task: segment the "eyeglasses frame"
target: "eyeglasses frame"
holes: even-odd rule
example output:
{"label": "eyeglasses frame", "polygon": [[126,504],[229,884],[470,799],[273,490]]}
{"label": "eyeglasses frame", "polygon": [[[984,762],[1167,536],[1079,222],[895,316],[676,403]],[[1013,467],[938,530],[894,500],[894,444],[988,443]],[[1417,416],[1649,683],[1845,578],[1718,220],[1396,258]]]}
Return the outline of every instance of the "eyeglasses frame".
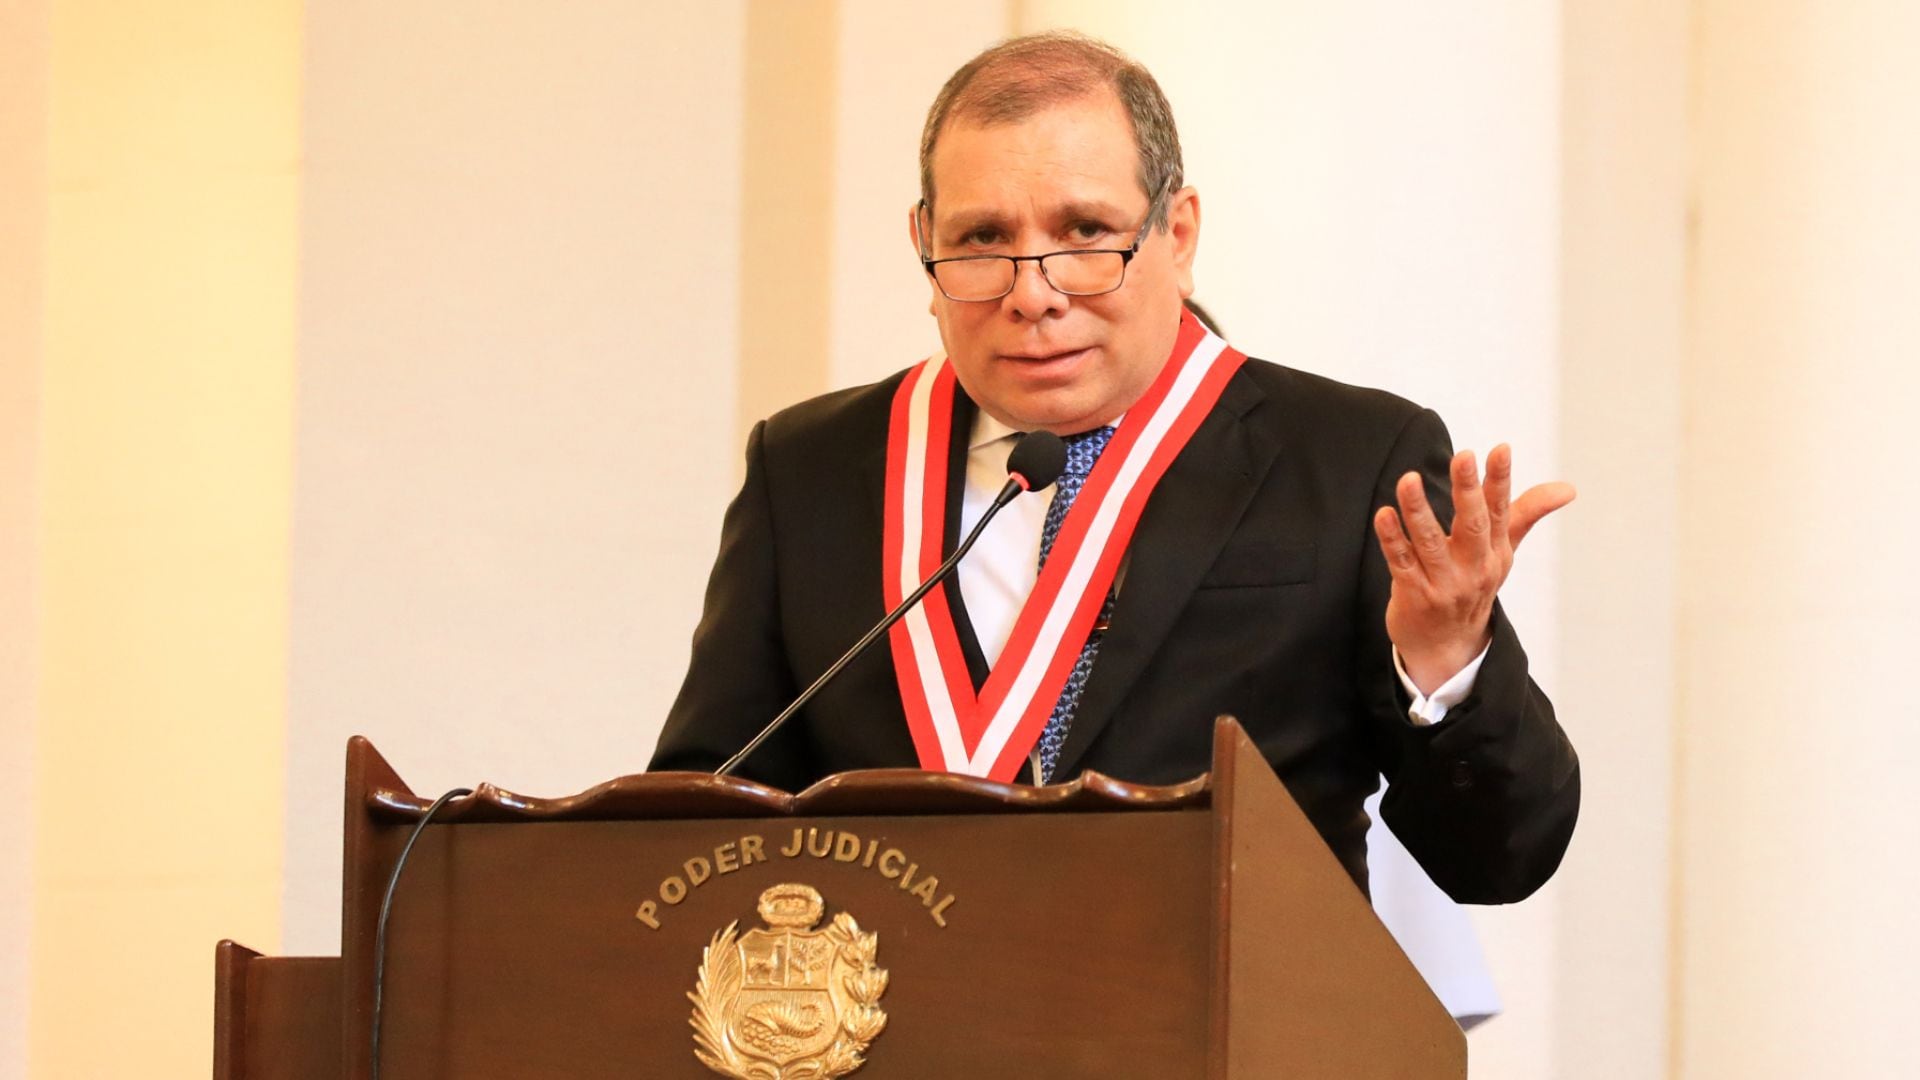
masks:
{"label": "eyeglasses frame", "polygon": [[[919,201],[915,216],[916,239],[923,268],[943,296],[956,303],[987,303],[1002,300],[1017,287],[1019,263],[1029,261],[1034,262],[1042,278],[1050,288],[1066,296],[1087,297],[1106,295],[1124,287],[1127,269],[1150,230],[1166,190],[1165,186],[1150,202],[1146,216],[1131,245],[1124,249],[1063,249],[1036,255],[1014,256],[993,254],[958,256],[936,259],[929,257],[926,245],[927,236],[920,231],[919,224],[924,216],[931,231],[931,210],[924,198]],[[1077,292],[1061,288],[1053,282],[1046,272],[1045,260],[1058,255],[1089,255],[1112,254],[1122,256],[1121,274],[1115,285],[1097,292]],[[1014,272],[1006,290],[991,297],[963,299],[952,296],[940,282],[934,268],[941,264],[987,260],[1004,260],[1013,264]]]}

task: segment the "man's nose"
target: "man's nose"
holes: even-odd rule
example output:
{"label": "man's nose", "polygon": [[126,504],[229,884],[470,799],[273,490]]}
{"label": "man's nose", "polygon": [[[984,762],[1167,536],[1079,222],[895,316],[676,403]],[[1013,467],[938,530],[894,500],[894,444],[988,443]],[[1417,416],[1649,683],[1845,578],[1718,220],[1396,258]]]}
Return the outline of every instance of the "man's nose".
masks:
{"label": "man's nose", "polygon": [[1038,261],[1023,260],[1014,263],[1015,279],[1012,289],[1004,301],[1012,310],[1029,321],[1037,321],[1048,314],[1065,311],[1069,297],[1052,286],[1044,274]]}

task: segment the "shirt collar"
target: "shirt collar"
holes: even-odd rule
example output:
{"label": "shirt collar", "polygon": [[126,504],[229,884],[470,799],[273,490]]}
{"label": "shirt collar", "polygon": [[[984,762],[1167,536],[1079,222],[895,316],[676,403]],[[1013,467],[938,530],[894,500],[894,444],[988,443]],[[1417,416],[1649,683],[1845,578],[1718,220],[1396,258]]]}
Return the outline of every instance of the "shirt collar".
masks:
{"label": "shirt collar", "polygon": [[969,444],[969,451],[976,451],[992,443],[1018,435],[1023,433],[1003,423],[994,418],[983,409],[976,409]]}
{"label": "shirt collar", "polygon": [[[976,409],[968,446],[969,452],[977,451],[989,445],[1025,433],[1001,422],[991,416],[983,409]],[[1124,413],[1109,425],[1117,428],[1124,418]]]}

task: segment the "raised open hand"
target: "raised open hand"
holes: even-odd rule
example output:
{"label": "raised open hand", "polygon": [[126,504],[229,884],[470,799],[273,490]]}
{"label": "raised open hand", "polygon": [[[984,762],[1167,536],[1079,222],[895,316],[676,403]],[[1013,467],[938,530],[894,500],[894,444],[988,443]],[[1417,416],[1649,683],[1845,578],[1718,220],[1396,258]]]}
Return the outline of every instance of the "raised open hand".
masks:
{"label": "raised open hand", "polygon": [[1472,451],[1460,451],[1450,465],[1454,511],[1453,533],[1445,531],[1428,502],[1419,473],[1409,472],[1395,485],[1399,510],[1385,505],[1376,511],[1373,524],[1392,579],[1385,625],[1411,680],[1427,695],[1464,668],[1487,646],[1492,605],[1511,569],[1515,549],[1541,518],[1573,501],[1576,493],[1571,483],[1555,482],[1537,485],[1510,502],[1511,450],[1503,443],[1489,452],[1484,486]]}

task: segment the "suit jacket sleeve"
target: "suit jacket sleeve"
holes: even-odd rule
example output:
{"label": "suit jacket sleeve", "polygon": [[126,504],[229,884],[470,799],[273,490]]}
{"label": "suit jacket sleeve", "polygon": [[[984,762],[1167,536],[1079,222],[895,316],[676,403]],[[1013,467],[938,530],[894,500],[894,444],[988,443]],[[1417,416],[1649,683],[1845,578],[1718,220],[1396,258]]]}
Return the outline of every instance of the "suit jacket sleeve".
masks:
{"label": "suit jacket sleeve", "polygon": [[[681,689],[669,713],[648,769],[712,771],[734,754],[798,694],[782,638],[774,540],[775,531],[765,456],[765,421],[756,425],[748,439],[745,482],[725,514],[719,550],[706,593],[702,616],[693,636],[691,661]],[[738,770],[740,775],[790,791],[801,790],[813,775],[809,754],[798,724],[790,724],[772,737]]]}
{"label": "suit jacket sleeve", "polygon": [[[1383,619],[1391,578],[1377,543],[1368,538],[1363,568],[1362,656],[1356,659],[1374,743],[1388,786],[1380,807],[1384,820],[1437,884],[1458,902],[1503,903],[1524,899],[1546,881],[1558,866],[1572,834],[1579,804],[1578,761],[1547,699],[1529,677],[1526,656],[1504,611],[1496,604],[1491,623],[1491,644],[1471,695],[1437,724],[1418,727],[1407,718],[1407,695],[1394,674]],[[1395,481],[1407,471],[1419,471],[1441,520],[1451,523],[1452,509],[1448,479],[1451,445],[1444,425],[1431,410],[1421,410],[1402,431],[1376,483],[1374,505],[1393,505]]]}

